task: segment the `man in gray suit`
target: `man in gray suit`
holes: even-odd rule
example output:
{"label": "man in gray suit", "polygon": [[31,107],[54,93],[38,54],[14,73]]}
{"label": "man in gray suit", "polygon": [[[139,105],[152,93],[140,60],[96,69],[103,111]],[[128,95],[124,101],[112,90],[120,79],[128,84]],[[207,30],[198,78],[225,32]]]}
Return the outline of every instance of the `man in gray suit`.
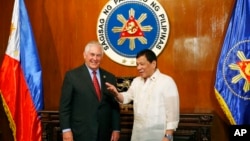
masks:
{"label": "man in gray suit", "polygon": [[[84,51],[83,55],[85,64],[66,72],[62,87],[62,96],[61,94],[59,113],[60,117],[60,126],[62,130],[63,134],[63,141],[118,141],[120,134],[120,114],[119,105],[114,98],[107,89],[104,82],[109,82],[116,86],[116,79],[114,75],[110,73],[99,67],[103,56],[103,50],[101,45],[97,41],[92,41],[87,44]],[[95,71],[101,91],[101,94],[99,100],[92,80],[93,76],[92,72]]]}

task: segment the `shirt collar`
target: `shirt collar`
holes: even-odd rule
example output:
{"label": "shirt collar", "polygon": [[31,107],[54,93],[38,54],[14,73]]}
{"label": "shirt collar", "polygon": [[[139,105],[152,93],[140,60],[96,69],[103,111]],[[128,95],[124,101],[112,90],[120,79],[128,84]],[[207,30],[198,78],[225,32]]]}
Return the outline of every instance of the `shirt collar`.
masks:
{"label": "shirt collar", "polygon": [[149,77],[150,80],[154,81],[158,78],[157,77],[160,73],[159,69],[155,69],[157,70]]}
{"label": "shirt collar", "polygon": [[[146,79],[150,80],[155,81],[160,73],[159,69],[156,69],[154,73],[149,77]],[[143,78],[141,77],[141,79],[145,79]]]}
{"label": "shirt collar", "polygon": [[[92,72],[95,70],[90,69],[87,65],[87,68],[91,76],[92,76]],[[96,71],[96,75],[99,76],[100,76],[100,69],[98,68],[98,69],[94,71]]]}

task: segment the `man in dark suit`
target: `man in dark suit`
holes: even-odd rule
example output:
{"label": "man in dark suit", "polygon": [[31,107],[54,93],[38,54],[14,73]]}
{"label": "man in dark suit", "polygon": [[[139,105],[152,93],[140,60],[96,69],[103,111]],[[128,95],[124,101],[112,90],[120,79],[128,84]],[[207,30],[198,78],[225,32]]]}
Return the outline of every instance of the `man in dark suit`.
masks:
{"label": "man in dark suit", "polygon": [[[61,95],[59,112],[60,118],[60,124],[63,134],[63,141],[118,141],[120,134],[120,115],[119,104],[115,101],[114,97],[110,94],[105,85],[105,81],[116,85],[116,80],[114,75],[110,73],[99,67],[103,56],[103,50],[101,46],[98,42],[92,41],[86,45],[83,55],[85,63],[82,65],[70,71],[66,72],[62,87],[62,95]],[[94,76],[93,71],[95,71],[97,76],[99,85],[101,90],[100,99],[98,99],[97,93],[94,85],[92,79]]]}

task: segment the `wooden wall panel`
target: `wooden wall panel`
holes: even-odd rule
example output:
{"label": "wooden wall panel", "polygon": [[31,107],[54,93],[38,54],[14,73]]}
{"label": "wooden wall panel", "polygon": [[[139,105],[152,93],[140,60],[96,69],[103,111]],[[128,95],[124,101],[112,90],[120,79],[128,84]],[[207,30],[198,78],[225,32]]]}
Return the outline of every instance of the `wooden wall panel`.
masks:
{"label": "wooden wall panel", "polygon": [[[214,84],[216,67],[224,36],[234,3],[234,0],[158,0],[165,9],[170,21],[170,35],[165,48],[158,58],[158,65],[161,71],[168,74],[174,78],[177,84],[180,95],[181,112],[213,112],[219,115],[219,118],[227,122],[223,113],[218,105],[214,95]],[[66,71],[83,63],[82,51],[87,42],[96,38],[96,29],[97,19],[101,10],[108,0],[73,0],[69,1],[53,0],[25,0],[27,8],[37,44],[43,71],[45,109],[50,110],[57,110],[61,93],[61,85]],[[11,15],[13,6],[13,0],[0,0],[0,61],[2,61],[7,45]],[[131,67],[123,66],[114,62],[105,55],[101,66],[118,76],[136,76],[137,72],[135,67]]]}
{"label": "wooden wall panel", "polygon": [[3,56],[5,52],[7,45],[8,41],[8,37],[10,32],[11,16],[12,16],[13,5],[14,1],[8,1],[0,0],[0,10],[1,8],[0,17],[0,65],[3,59]]}

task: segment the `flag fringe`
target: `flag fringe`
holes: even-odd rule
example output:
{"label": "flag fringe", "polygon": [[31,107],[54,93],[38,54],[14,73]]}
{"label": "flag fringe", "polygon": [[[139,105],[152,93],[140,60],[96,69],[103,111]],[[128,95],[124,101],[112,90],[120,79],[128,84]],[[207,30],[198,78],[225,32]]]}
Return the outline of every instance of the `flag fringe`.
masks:
{"label": "flag fringe", "polygon": [[219,103],[227,118],[228,118],[231,125],[236,125],[236,123],[233,117],[231,112],[230,111],[228,106],[224,100],[221,95],[217,90],[215,87],[215,95]]}
{"label": "flag fringe", "polygon": [[1,91],[0,90],[1,100],[2,98],[3,107],[9,122],[9,126],[12,131],[12,136],[13,134],[14,141],[16,141],[16,126],[11,114],[8,106],[6,103],[6,102],[2,95]]}

